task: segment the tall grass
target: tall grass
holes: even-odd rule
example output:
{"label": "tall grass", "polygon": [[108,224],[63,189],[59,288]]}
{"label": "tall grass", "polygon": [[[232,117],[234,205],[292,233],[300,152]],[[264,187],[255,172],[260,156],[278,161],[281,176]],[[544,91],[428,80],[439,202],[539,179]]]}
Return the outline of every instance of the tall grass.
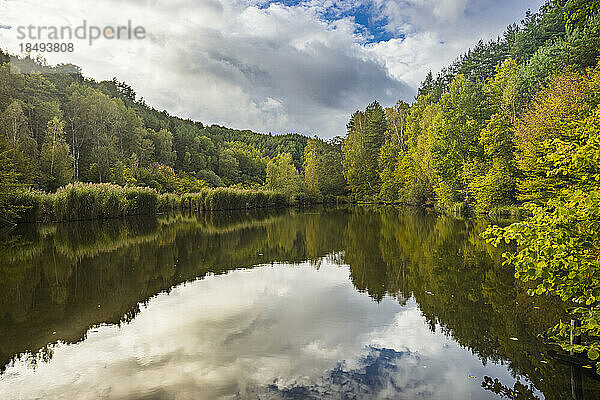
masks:
{"label": "tall grass", "polygon": [[223,188],[206,191],[202,196],[205,210],[223,210],[244,209],[270,207],[280,207],[288,205],[288,201],[285,195],[281,193],[268,191],[254,191]]}
{"label": "tall grass", "polygon": [[113,218],[131,215],[139,215],[156,214],[157,210],[158,195],[155,190],[147,188],[131,187],[123,187],[112,184],[102,184],[74,183],[59,189],[56,193],[52,194],[34,191],[24,191],[15,193],[10,200],[17,210],[19,220],[26,222],[49,221],[69,221]]}
{"label": "tall grass", "polygon": [[113,218],[131,215],[139,215],[156,214],[157,210],[158,195],[156,191],[148,188],[132,187],[123,187],[109,183],[97,184],[76,183],[60,188],[54,195],[54,215],[56,221],[67,221],[93,219]]}
{"label": "tall grass", "polygon": [[9,200],[11,206],[15,211],[19,220],[25,222],[49,222],[53,220],[53,195],[41,191],[26,190],[13,193]]}
{"label": "tall grass", "polygon": [[204,211],[246,209],[287,206],[289,202],[286,196],[277,192],[254,190],[256,191],[225,188],[207,189],[197,193],[188,193],[181,196],[174,194],[158,194],[154,189],[137,187],[123,187],[113,184],[74,183],[59,189],[53,194],[36,191],[23,191],[12,194],[11,203],[18,210],[19,221],[24,222],[57,221],[55,222],[115,218],[133,215],[145,215],[182,210]]}
{"label": "tall grass", "polygon": [[186,193],[181,196],[181,208],[183,209],[197,211],[201,211],[206,209],[205,204],[205,199],[207,195],[211,190],[207,189],[196,193]]}
{"label": "tall grass", "polygon": [[284,194],[270,191],[252,190],[247,190],[228,188],[219,188],[215,189],[208,189],[195,193],[187,193],[179,197],[179,202],[175,199],[159,198],[159,211],[168,211],[172,209],[178,204],[180,208],[184,210],[203,211],[249,209],[271,207],[280,207],[287,206],[289,202]]}
{"label": "tall grass", "polygon": [[176,211],[182,208],[182,196],[175,194],[169,193],[159,194],[158,199],[158,203],[157,210],[160,212],[171,212]]}

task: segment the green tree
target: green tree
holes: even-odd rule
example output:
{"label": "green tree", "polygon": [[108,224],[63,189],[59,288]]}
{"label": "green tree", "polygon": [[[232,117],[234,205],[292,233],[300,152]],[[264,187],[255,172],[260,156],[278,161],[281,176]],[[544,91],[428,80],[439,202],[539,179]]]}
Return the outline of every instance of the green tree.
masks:
{"label": "green tree", "polygon": [[380,196],[383,200],[390,201],[396,201],[399,197],[400,182],[396,178],[395,171],[399,160],[408,149],[407,136],[407,119],[410,108],[408,104],[402,101],[398,101],[394,107],[385,109],[387,124],[387,129],[385,133],[385,141],[380,150],[378,164],[379,177],[381,184]]}
{"label": "green tree", "polygon": [[307,192],[313,196],[317,196],[320,195],[319,177],[319,143],[319,139],[315,137],[314,139],[309,139],[305,148],[304,155],[304,180],[307,188]]}
{"label": "green tree", "polygon": [[447,206],[457,202],[470,202],[468,187],[470,174],[468,170],[471,164],[482,157],[483,150],[479,142],[479,134],[484,122],[488,117],[488,111],[482,85],[469,82],[464,76],[460,75],[453,80],[447,93],[440,98],[438,112],[430,128],[433,136],[432,157],[437,180],[435,189],[437,197],[441,203]]}
{"label": "green tree", "polygon": [[161,164],[153,161],[147,168],[140,168],[137,180],[141,185],[150,187],[155,189],[161,193],[173,193],[177,192],[180,184],[179,179],[174,169],[167,165]]}
{"label": "green tree", "polygon": [[13,147],[5,137],[0,136],[0,225],[4,224],[8,218],[14,218],[16,211],[9,201],[12,194],[18,190],[31,183],[33,178],[30,167],[30,163],[23,155],[21,151]]}
{"label": "green tree", "polygon": [[487,211],[493,206],[510,205],[516,202],[516,183],[518,171],[515,164],[513,134],[512,129],[504,116],[500,114],[494,114],[486,126],[481,132],[480,142],[484,149],[485,158],[481,165],[485,172],[473,178],[470,182],[470,187],[474,193],[475,199],[480,210]]}
{"label": "green tree", "polygon": [[33,138],[40,144],[44,143],[47,124],[54,116],[62,118],[62,112],[60,108],[60,104],[57,98],[57,91],[56,86],[40,73],[32,73],[25,75],[25,84],[21,93],[21,98],[24,103],[24,111],[28,117],[29,123]]}
{"label": "green tree", "polygon": [[567,30],[581,27],[594,16],[596,16],[600,10],[600,0],[577,0],[568,2],[560,1],[554,1],[557,6],[563,5],[564,9]]}
{"label": "green tree", "polygon": [[301,190],[301,181],[299,173],[293,163],[291,154],[287,153],[282,153],[277,156],[268,162],[266,169],[266,184],[269,189],[282,192],[289,196],[299,193]]}
{"label": "green tree", "polygon": [[220,177],[224,179],[227,184],[232,184],[237,182],[239,178],[239,163],[236,157],[234,152],[230,149],[222,148],[219,153],[218,164],[218,172]]}
{"label": "green tree", "polygon": [[[136,186],[137,180],[134,173],[130,167],[126,165],[123,161],[119,160],[115,164],[110,170],[110,181],[119,185],[124,186]],[[130,161],[135,163],[134,159]]]}
{"label": "green tree", "polygon": [[519,67],[514,59],[509,59],[496,67],[496,74],[488,83],[485,89],[490,109],[494,113],[480,132],[479,142],[484,151],[482,158],[473,162],[471,172],[473,176],[469,178],[469,187],[476,201],[477,206],[480,211],[489,211],[492,207],[515,204],[516,198],[516,182],[518,175],[518,171],[515,160],[515,142],[513,125],[521,109],[521,101],[518,91],[518,79]]}
{"label": "green tree", "polygon": [[255,183],[258,184],[264,184],[266,177],[266,160],[258,150],[252,145],[240,141],[237,141],[229,143],[229,148],[232,152],[238,163],[239,175],[239,181],[247,185]]}
{"label": "green tree", "polygon": [[0,60],[0,111],[5,110],[14,100],[19,98],[20,93],[22,93],[25,83],[25,75],[18,73],[15,69],[16,67],[7,62],[3,64]]}
{"label": "green tree", "polygon": [[367,106],[364,112],[358,111],[353,114],[347,126],[348,132],[342,147],[344,158],[345,177],[349,187],[355,198],[360,199],[368,198],[378,195],[380,190],[379,175],[377,171],[380,149],[384,142],[387,124],[384,110],[378,102],[373,102]]}
{"label": "green tree", "polygon": [[51,121],[48,122],[46,133],[46,138],[41,150],[40,160],[41,172],[41,182],[45,189],[52,191],[71,182],[73,177],[73,159],[70,153],[70,150],[64,139],[64,122],[55,116]]}
{"label": "green tree", "polygon": [[162,129],[157,132],[151,129],[148,129],[147,136],[152,142],[154,151],[153,152],[153,160],[164,165],[173,166],[176,159],[176,153],[173,149],[173,136],[171,132],[165,129]]}
{"label": "green tree", "polygon": [[432,102],[432,96],[419,96],[407,115],[406,124],[407,151],[399,153],[394,172],[394,181],[397,186],[398,200],[415,205],[425,205],[434,202],[433,184],[437,180],[433,164],[433,148],[434,138],[432,130],[432,124],[438,113],[438,105]]}
{"label": "green tree", "polygon": [[[589,140],[594,129],[594,115],[598,103],[597,99],[600,94],[600,66],[585,73],[567,72],[553,77],[549,86],[537,95],[529,108],[516,123],[517,163],[523,175],[518,184],[520,198],[524,200],[542,202],[559,195],[562,189],[580,187],[583,178],[592,176],[584,171],[574,171],[570,159],[578,150],[582,144]],[[586,168],[593,168],[593,163]],[[588,126],[587,130],[581,127]]]}
{"label": "green tree", "polygon": [[522,106],[518,90],[519,90],[518,81],[520,68],[514,59],[509,59],[496,67],[496,73],[492,79],[490,79],[485,89],[486,93],[489,97],[490,108],[496,113],[502,113],[509,121],[514,122],[521,111]]}
{"label": "green tree", "polygon": [[2,133],[13,147],[20,149],[24,155],[33,160],[37,152],[37,144],[35,140],[31,135],[31,131],[29,128],[28,120],[23,110],[24,104],[18,100],[14,100],[0,116],[0,129]]}
{"label": "green tree", "polygon": [[343,172],[341,145],[341,138],[335,138],[326,142],[316,137],[312,139],[309,139],[305,148],[304,163],[304,180],[308,193],[314,196],[340,196],[345,194],[346,185]]}

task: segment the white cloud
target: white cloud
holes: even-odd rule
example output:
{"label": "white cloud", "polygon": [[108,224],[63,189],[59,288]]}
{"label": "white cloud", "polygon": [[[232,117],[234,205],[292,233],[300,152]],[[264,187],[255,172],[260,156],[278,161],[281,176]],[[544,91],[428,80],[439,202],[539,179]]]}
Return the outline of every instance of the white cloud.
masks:
{"label": "white cloud", "polygon": [[[11,25],[79,25],[85,18],[89,24],[102,25],[126,24],[128,20],[147,29],[148,39],[141,41],[121,41],[97,40],[92,47],[77,40],[74,53],[45,54],[50,63],[71,62],[81,66],[86,74],[97,79],[110,79],[114,76],[129,83],[149,104],[177,115],[211,123],[275,133],[298,132],[328,137],[345,133],[345,124],[353,111],[376,99],[388,105],[399,99],[411,100],[420,81],[430,68],[435,71],[474,44],[479,37],[489,38],[501,32],[506,25],[519,18],[527,6],[537,8],[541,0],[528,1],[510,0],[501,5],[491,0],[434,0],[358,1],[310,0],[292,6],[262,1],[227,0],[121,1],[70,0],[58,2],[0,0],[0,23]],[[403,34],[405,38],[365,45],[364,30],[358,30],[350,11],[361,5],[370,6],[372,20],[387,21],[386,28],[396,36]],[[14,30],[0,30],[0,45],[18,53],[19,42]]]}
{"label": "white cloud", "polygon": [[398,0],[392,1],[376,0],[381,13],[388,19],[387,29],[397,35],[405,35],[404,39],[394,39],[369,45],[368,49],[380,60],[384,63],[393,76],[406,82],[413,87],[417,87],[429,70],[435,73],[472,47],[480,40],[489,40],[500,36],[508,25],[520,21],[528,8],[536,12],[544,1],[540,0],[507,0],[500,3],[494,0]]}
{"label": "white cloud", "polygon": [[435,5],[433,10],[433,14],[440,20],[445,21],[452,21],[464,13],[468,0],[440,0]]}

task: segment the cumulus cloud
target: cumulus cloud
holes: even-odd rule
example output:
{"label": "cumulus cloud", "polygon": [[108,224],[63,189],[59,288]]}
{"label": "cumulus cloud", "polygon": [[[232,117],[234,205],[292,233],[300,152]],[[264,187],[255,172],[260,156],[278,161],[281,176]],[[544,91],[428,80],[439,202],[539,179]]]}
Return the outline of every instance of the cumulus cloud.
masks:
{"label": "cumulus cloud", "polygon": [[388,69],[394,78],[403,80],[412,87],[417,87],[429,70],[435,73],[472,47],[480,40],[494,39],[501,35],[507,26],[522,19],[526,10],[538,11],[544,0],[507,0],[500,3],[494,0],[375,0],[379,11],[387,21],[387,29],[396,36],[391,39],[366,46]]}
{"label": "cumulus cloud", "polygon": [[[146,28],[147,38],[141,41],[98,40],[91,46],[76,40],[74,53],[45,54],[50,63],[71,62],[81,66],[86,75],[99,79],[110,79],[114,76],[129,83],[151,105],[175,114],[204,122],[274,133],[298,132],[325,137],[344,134],[346,121],[353,111],[376,99],[387,106],[399,99],[411,101],[420,81],[429,69],[436,70],[475,43],[478,37],[490,38],[520,16],[527,7],[537,8],[541,0],[527,1],[509,0],[500,7],[492,0],[398,0],[394,1],[372,0],[310,0],[291,3],[256,0],[234,0],[116,1],[68,0],[63,2],[19,1],[0,0],[0,23],[15,27],[21,25],[78,25],[85,19],[88,23],[102,26],[127,24],[127,19]],[[18,54],[20,42],[14,29],[0,31],[0,45]],[[373,41],[374,26],[382,27],[390,36],[387,40]]]}

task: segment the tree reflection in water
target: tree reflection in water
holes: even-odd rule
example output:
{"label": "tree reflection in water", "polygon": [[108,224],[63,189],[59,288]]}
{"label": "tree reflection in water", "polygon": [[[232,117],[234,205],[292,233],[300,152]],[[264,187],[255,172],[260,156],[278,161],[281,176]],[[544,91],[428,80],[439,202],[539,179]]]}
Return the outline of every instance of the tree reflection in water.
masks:
{"label": "tree reflection in water", "polygon": [[[234,270],[272,263],[299,263],[307,260],[318,269],[323,258],[336,265],[348,265],[350,279],[357,290],[367,294],[378,303],[388,296],[403,305],[413,298],[432,331],[439,330],[479,357],[483,364],[490,362],[506,364],[512,373],[527,380],[530,384],[518,382],[511,389],[489,376],[479,378],[482,387],[504,399],[537,399],[542,394],[548,399],[571,398],[570,369],[553,361],[537,336],[559,317],[562,307],[554,298],[528,297],[525,289],[501,263],[500,251],[486,245],[479,235],[488,222],[431,215],[417,210],[386,208],[350,208],[345,209],[318,209],[312,212],[281,210],[177,215],[70,224],[21,226],[3,238],[0,248],[0,363],[3,370],[16,359],[27,359],[32,364],[50,361],[56,342],[75,343],[84,340],[90,330],[99,325],[129,323],[151,298],[182,283]],[[300,398],[326,390],[331,393],[356,392],[357,385],[364,387],[383,385],[387,371],[396,368],[404,353],[382,348],[372,348],[359,369],[335,368],[312,386],[292,386],[281,392],[275,385],[255,390],[288,398]],[[584,392],[599,394],[598,382],[583,377]]]}

